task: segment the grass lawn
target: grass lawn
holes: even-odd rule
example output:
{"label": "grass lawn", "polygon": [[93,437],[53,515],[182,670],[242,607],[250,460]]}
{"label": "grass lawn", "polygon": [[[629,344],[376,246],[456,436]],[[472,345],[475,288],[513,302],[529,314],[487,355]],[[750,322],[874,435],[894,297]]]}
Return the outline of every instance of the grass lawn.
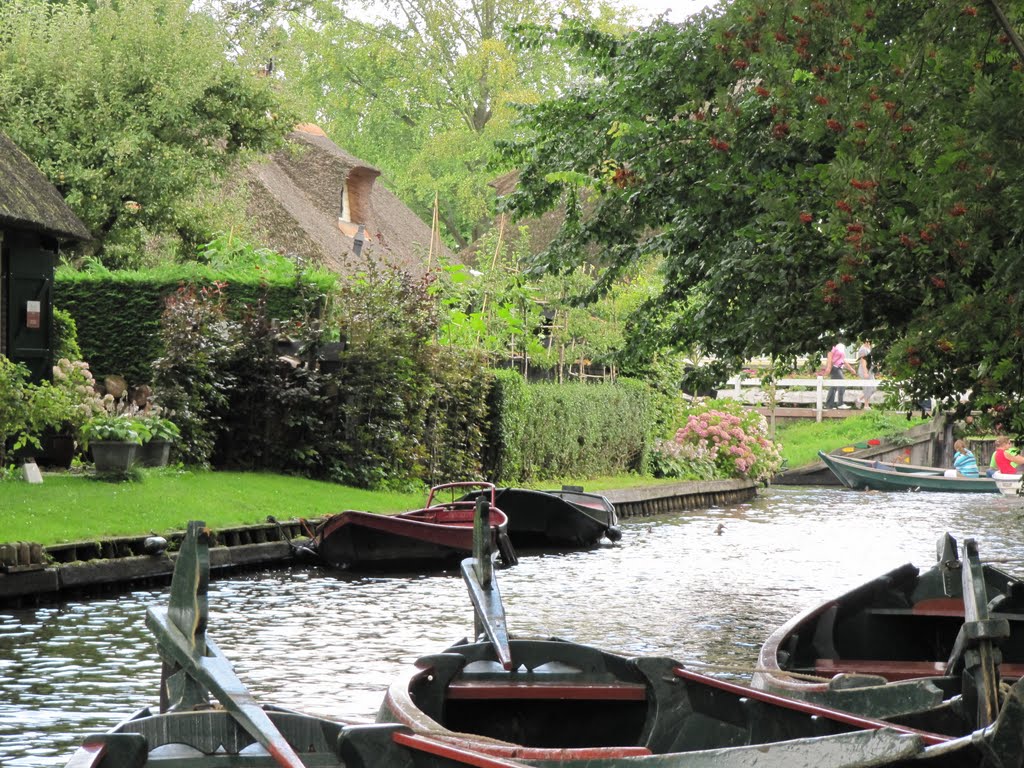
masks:
{"label": "grass lawn", "polygon": [[396,512],[421,507],[426,495],[373,492],[294,477],[260,473],[212,472],[192,472],[169,469],[144,471],[142,482],[111,483],[79,475],[47,474],[42,485],[8,481],[0,483],[0,542],[24,540],[48,544],[109,536],[183,530],[189,520],[202,520],[213,528],[265,522],[269,514],[281,519],[319,516],[349,509],[383,512]]}
{"label": "grass lawn", "polygon": [[[0,481],[0,542],[33,541],[44,545],[122,535],[135,535],[183,530],[189,520],[201,520],[213,528],[265,522],[269,514],[281,520],[318,517],[348,509],[385,513],[394,513],[423,507],[428,494],[368,491],[330,483],[267,473],[193,472],[171,469],[143,471],[141,482],[116,483],[99,481],[82,475],[47,474],[39,486],[17,481]],[[631,475],[583,481],[565,481],[595,491],[662,482]],[[556,482],[543,487],[559,487]]]}
{"label": "grass lawn", "polygon": [[776,441],[782,443],[782,453],[788,468],[798,468],[818,461],[818,450],[830,451],[874,438],[880,439],[897,435],[925,421],[917,417],[908,421],[904,413],[886,412],[874,409],[840,419],[817,422],[809,420],[776,426]]}

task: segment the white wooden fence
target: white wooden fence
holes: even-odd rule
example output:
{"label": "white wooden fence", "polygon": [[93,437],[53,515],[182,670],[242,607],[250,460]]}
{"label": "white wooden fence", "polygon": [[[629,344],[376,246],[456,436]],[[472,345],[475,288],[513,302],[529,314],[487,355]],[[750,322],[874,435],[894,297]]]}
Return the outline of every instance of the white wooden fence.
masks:
{"label": "white wooden fence", "polygon": [[762,382],[761,378],[743,377],[733,377],[727,381],[728,388],[716,390],[717,397],[736,399],[748,405],[771,406],[770,387],[774,384],[776,406],[796,406],[803,407],[812,405],[816,413],[816,420],[821,422],[827,388],[841,387],[845,388],[844,403],[852,406],[856,400],[860,390],[867,388],[876,388],[868,403],[876,404],[884,401],[884,395],[876,390],[882,382],[878,380],[847,379],[841,380],[819,376],[814,378],[789,379],[778,379],[773,382]]}

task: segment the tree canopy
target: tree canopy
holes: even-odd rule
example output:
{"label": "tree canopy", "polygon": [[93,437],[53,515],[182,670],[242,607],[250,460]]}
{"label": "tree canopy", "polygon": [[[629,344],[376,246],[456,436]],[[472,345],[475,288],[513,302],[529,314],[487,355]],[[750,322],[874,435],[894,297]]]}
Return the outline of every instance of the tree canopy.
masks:
{"label": "tree canopy", "polygon": [[94,235],[105,262],[116,265],[137,263],[147,237],[170,233],[190,241],[209,236],[208,212],[192,203],[201,192],[212,187],[242,151],[271,147],[293,124],[280,111],[269,80],[244,61],[226,56],[226,38],[208,17],[190,12],[188,0],[98,0],[94,4],[51,3],[46,0],[16,0],[0,4],[0,125],[54,183]]}
{"label": "tree canopy", "polygon": [[487,185],[495,176],[488,163],[495,141],[506,136],[515,103],[530,103],[554,94],[573,74],[563,56],[552,56],[541,50],[525,53],[516,46],[515,28],[524,23],[554,23],[565,15],[587,18],[602,28],[621,30],[625,15],[602,0],[577,0],[557,4],[542,0],[389,0],[344,4],[326,0],[312,0],[309,11],[287,18],[287,40],[276,52],[287,91],[298,96],[298,109],[317,122],[340,146],[381,168],[396,194],[428,221],[436,198],[440,226],[455,246],[466,246],[490,223],[492,194]]}
{"label": "tree canopy", "polygon": [[[927,0],[734,0],[681,27],[658,22],[622,40],[570,23],[540,41],[543,45],[568,46],[588,56],[591,78],[571,93],[529,109],[517,127],[517,139],[504,147],[505,157],[522,166],[520,185],[509,206],[520,215],[533,215],[565,203],[570,215],[539,266],[555,271],[573,268],[599,249],[606,269],[593,291],[599,292],[635,261],[663,258],[664,290],[633,317],[631,349],[642,355],[662,347],[699,348],[716,359],[717,375],[756,355],[770,355],[788,366],[800,354],[820,355],[840,332],[872,339],[885,353],[886,371],[912,397],[935,396],[966,407],[993,408],[1007,427],[1024,433],[1021,259],[1024,65],[990,4]],[[1024,18],[1024,2],[1006,3],[1011,24]]]}

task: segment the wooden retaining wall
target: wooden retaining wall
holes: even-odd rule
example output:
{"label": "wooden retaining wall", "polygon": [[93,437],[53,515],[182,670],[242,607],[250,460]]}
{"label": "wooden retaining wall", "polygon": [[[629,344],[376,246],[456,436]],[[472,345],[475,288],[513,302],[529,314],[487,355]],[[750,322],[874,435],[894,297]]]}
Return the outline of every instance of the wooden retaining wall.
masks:
{"label": "wooden retaining wall", "polygon": [[[119,591],[129,586],[136,588],[167,583],[173,571],[176,550],[185,533],[179,532],[167,536],[167,550],[151,555],[151,536],[123,537],[67,543],[48,547],[26,542],[0,544],[0,608],[32,607],[41,603]],[[675,513],[687,510],[723,506],[750,500],[756,496],[756,485],[749,481],[716,481],[667,484],[605,493],[615,506],[620,519]],[[243,526],[215,531],[210,550],[211,577],[242,569],[278,566],[291,562],[291,549],[286,539],[306,539],[306,531],[299,521]],[[309,519],[308,524],[314,528],[320,521]]]}
{"label": "wooden retaining wall", "polygon": [[694,509],[703,509],[748,501],[756,496],[756,485],[748,480],[726,480],[722,481],[686,482],[660,485],[606,492],[604,494],[614,505],[620,519],[676,513]]}

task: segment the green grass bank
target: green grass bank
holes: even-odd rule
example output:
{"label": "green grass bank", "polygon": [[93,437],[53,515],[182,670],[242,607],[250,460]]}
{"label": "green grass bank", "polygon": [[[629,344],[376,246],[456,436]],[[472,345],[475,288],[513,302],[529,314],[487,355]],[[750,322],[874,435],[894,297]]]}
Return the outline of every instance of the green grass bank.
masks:
{"label": "green grass bank", "polygon": [[[183,530],[189,520],[202,520],[214,528],[263,523],[269,514],[281,519],[314,518],[349,509],[391,514],[421,507],[426,501],[427,493],[402,493],[371,491],[290,476],[261,473],[183,471],[172,469],[143,471],[136,482],[112,483],[72,474],[47,474],[40,486],[12,480],[0,481],[0,542],[31,541],[47,545],[73,541]],[[872,411],[839,421],[798,423],[778,429],[776,439],[781,441],[788,467],[795,468],[816,461],[818,449],[830,450],[870,439],[896,435],[921,421],[909,421],[901,414],[888,414]],[[581,485],[591,492],[676,482],[634,475],[564,480],[565,484]],[[557,487],[561,483],[553,482],[545,487]]]}

